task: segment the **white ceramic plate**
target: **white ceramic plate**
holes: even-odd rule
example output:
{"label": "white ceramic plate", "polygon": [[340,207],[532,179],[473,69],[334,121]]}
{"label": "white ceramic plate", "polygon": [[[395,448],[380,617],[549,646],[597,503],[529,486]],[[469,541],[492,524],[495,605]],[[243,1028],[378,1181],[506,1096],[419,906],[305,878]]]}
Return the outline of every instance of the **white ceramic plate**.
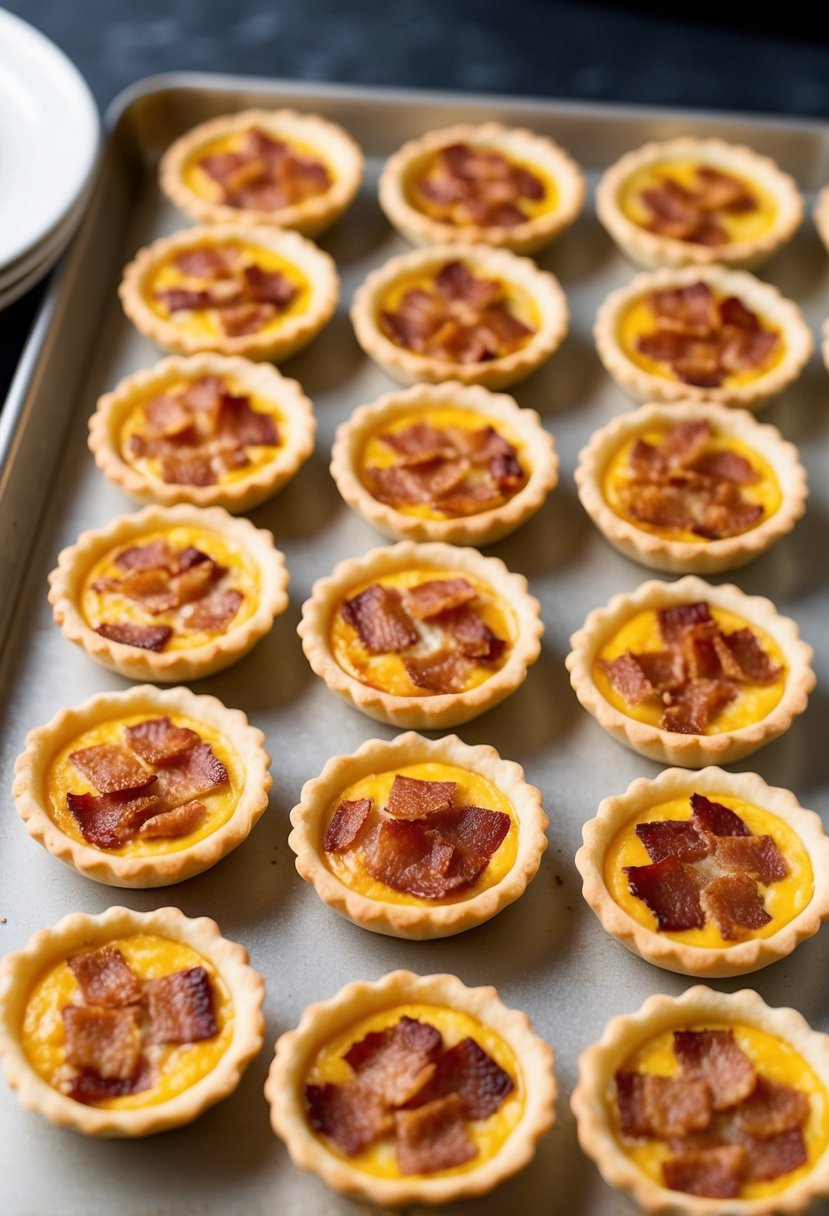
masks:
{"label": "white ceramic plate", "polygon": [[[87,200],[87,191],[82,196],[58,225],[44,240],[23,258],[15,261],[11,266],[0,271],[0,308],[8,303],[7,294],[25,279],[29,284],[35,271],[39,270],[41,275],[45,275],[68,245],[76,230],[83,215]],[[19,292],[13,297],[18,298]]]}
{"label": "white ceramic plate", "polygon": [[95,165],[101,121],[87,84],[67,57],[41,33],[11,13],[0,10],[0,269],[20,260],[26,278],[25,259],[52,233],[81,197]]}

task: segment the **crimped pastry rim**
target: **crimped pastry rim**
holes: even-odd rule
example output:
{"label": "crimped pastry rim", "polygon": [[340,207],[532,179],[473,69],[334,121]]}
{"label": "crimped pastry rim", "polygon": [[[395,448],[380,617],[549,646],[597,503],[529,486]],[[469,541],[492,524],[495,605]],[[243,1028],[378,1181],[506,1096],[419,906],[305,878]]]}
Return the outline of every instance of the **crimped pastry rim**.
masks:
{"label": "crimped pastry rim", "polygon": [[[502,758],[491,745],[468,746],[455,734],[431,740],[411,731],[389,740],[371,739],[351,754],[329,758],[321,773],[304,784],[298,804],[290,812],[293,829],[287,842],[296,855],[295,864],[300,877],[313,886],[321,900],[347,919],[372,932],[417,939],[443,937],[462,932],[486,921],[520,897],[537,871],[548,842],[545,834],[549,821],[542,808],[541,792],[526,781],[522,766]],[[426,906],[387,902],[368,897],[348,887],[326,866],[319,837],[322,821],[329,806],[347,787],[371,773],[384,772],[427,761],[454,765],[482,775],[508,797],[515,811],[518,829],[518,853],[511,868],[498,883],[463,901]]]}
{"label": "crimped pastry rim", "polygon": [[[124,269],[118,292],[125,315],[142,334],[170,353],[188,355],[210,350],[218,354],[239,355],[256,360],[286,358],[308,344],[333,316],[339,297],[339,278],[334,261],[329,254],[295,231],[274,227],[236,224],[199,225],[179,230],[169,236],[158,238],[140,249]],[[283,324],[273,333],[254,332],[248,335],[204,337],[183,332],[174,322],[162,318],[143,300],[143,283],[158,263],[173,254],[233,239],[272,250],[298,266],[310,285],[309,303],[304,312],[283,319]]]}
{"label": "crimped pastry rim", "polygon": [[[574,859],[583,880],[582,895],[606,931],[628,949],[660,968],[705,978],[721,978],[753,972],[789,955],[800,942],[815,935],[829,915],[829,842],[818,814],[801,807],[791,790],[769,786],[757,773],[731,773],[715,766],[696,771],[677,768],[664,769],[655,779],[637,778],[623,794],[603,798],[594,818],[584,823],[583,842]],[[768,938],[753,937],[723,948],[708,948],[684,944],[642,924],[618,905],[605,884],[603,873],[606,850],[620,829],[651,807],[696,791],[712,797],[721,794],[738,797],[773,814],[792,829],[809,854],[815,886],[810,901],[800,912]]]}
{"label": "crimped pastry rim", "polygon": [[[387,161],[380,175],[378,190],[380,206],[393,226],[408,240],[416,245],[459,242],[485,244],[522,253],[533,253],[551,241],[575,220],[583,207],[586,191],[584,175],[574,159],[552,139],[526,128],[509,127],[497,121],[479,124],[461,123],[433,131],[404,143]],[[507,154],[519,155],[540,165],[555,180],[558,196],[556,208],[511,227],[471,224],[451,225],[434,219],[412,205],[406,197],[406,178],[416,162],[445,146],[458,143],[489,147]]]}
{"label": "crimped pastry rim", "polygon": [[[24,751],[17,757],[12,791],[17,809],[30,836],[61,861],[95,881],[121,887],[158,887],[180,882],[213,866],[246,839],[268,806],[268,792],[273,785],[263,731],[251,725],[243,711],[226,707],[217,697],[198,695],[183,687],[160,689],[152,685],[139,685],[122,692],[97,694],[75,708],[63,709],[47,723],[28,732]],[[56,751],[77,735],[104,721],[144,711],[165,715],[177,711],[197,723],[205,722],[219,730],[240,759],[247,779],[229,821],[189,847],[153,856],[122,856],[75,839],[63,832],[50,815],[40,791]]]}
{"label": "crimped pastry rim", "polygon": [[[172,507],[148,506],[135,514],[118,516],[101,529],[81,532],[74,544],[60,551],[56,568],[49,574],[49,597],[54,617],[68,639],[83,647],[90,658],[130,678],[146,679],[166,683],[203,677],[242,658],[271,629],[274,618],[288,607],[288,574],[283,553],[275,548],[272,533],[254,526],[249,520],[232,516],[222,507],[202,508],[181,504]],[[247,620],[201,647],[156,653],[105,639],[86,624],[76,604],[76,593],[85,571],[99,554],[148,532],[183,524],[232,538],[254,558],[261,578],[257,608]]]}
{"label": "crimped pastry rim", "polygon": [[[636,276],[629,284],[610,293],[599,308],[593,330],[597,351],[606,371],[633,400],[671,403],[689,400],[713,402],[757,411],[799,376],[811,355],[814,344],[812,333],[797,303],[784,297],[777,287],[745,271],[717,265],[648,270]],[[627,357],[617,336],[617,325],[620,315],[628,304],[649,292],[689,286],[700,282],[737,298],[781,327],[785,338],[785,351],[779,363],[765,373],[742,385],[703,388],[649,373]]]}
{"label": "crimped pastry rim", "polygon": [[[494,394],[480,385],[465,385],[453,380],[436,385],[423,384],[385,394],[372,403],[359,407],[338,427],[331,453],[330,472],[344,501],[382,533],[393,538],[477,545],[488,544],[509,534],[539,510],[558,482],[559,460],[553,436],[544,427],[536,411],[518,405],[514,398],[504,393]],[[502,505],[469,516],[432,520],[410,515],[376,499],[364,485],[357,471],[361,449],[371,433],[383,423],[420,407],[427,409],[448,406],[480,414],[482,423],[494,420],[507,424],[524,442],[523,455],[530,465],[527,484]]]}
{"label": "crimped pastry rim", "polygon": [[[625,154],[605,171],[596,190],[596,210],[598,219],[623,253],[633,261],[644,266],[706,266],[715,263],[738,267],[755,267],[790,240],[802,222],[804,214],[803,198],[793,177],[784,171],[771,157],[758,153],[745,144],[733,144],[720,139],[682,136],[671,140],[650,142]],[[774,222],[767,231],[751,239],[714,246],[696,244],[649,231],[628,218],[618,204],[619,189],[632,174],[651,164],[665,160],[700,159],[719,169],[736,170],[757,181],[776,199],[778,210]]]}
{"label": "crimped pastry rim", "polygon": [[[438,1204],[483,1194],[526,1166],[534,1155],[536,1140],[555,1123],[556,1080],[553,1071],[555,1056],[552,1048],[536,1034],[526,1013],[505,1007],[493,986],[469,988],[457,977],[449,974],[422,976],[406,970],[395,970],[375,982],[355,981],[344,986],[333,998],[307,1006],[296,1028],[279,1037],[265,1085],[272,1129],[284,1141],[294,1166],[317,1174],[330,1188],[348,1195],[361,1195],[376,1203],[397,1207],[410,1203]],[[526,1089],[525,1109],[520,1122],[496,1155],[481,1165],[454,1177],[382,1179],[363,1173],[329,1151],[308,1125],[300,1092],[306,1064],[313,1053],[339,1029],[374,1012],[408,1002],[439,1004],[466,1012],[494,1030],[508,1044],[521,1067]]]}
{"label": "crimped pastry rim", "polygon": [[[803,515],[808,494],[807,476],[795,445],[784,439],[778,427],[759,423],[750,412],[710,402],[682,401],[671,404],[653,403],[620,415],[594,432],[580,452],[574,476],[580,500],[585,510],[606,539],[626,556],[649,567],[666,571],[704,574],[730,570],[754,559],[789,532]],[[746,532],[716,540],[696,542],[673,540],[645,530],[615,513],[600,489],[604,466],[616,450],[631,437],[656,425],[698,420],[709,422],[716,431],[735,437],[759,452],[771,465],[780,484],[783,499],[777,511]]]}
{"label": "crimped pastry rim", "polygon": [[[283,487],[297,472],[313,451],[316,432],[316,422],[312,405],[298,381],[285,377],[271,364],[207,352],[185,357],[171,356],[150,367],[126,376],[110,391],[101,396],[89,421],[88,445],[98,467],[107,479],[137,501],[170,506],[185,502],[201,507],[222,506],[237,513],[250,510]],[[126,460],[119,451],[118,430],[138,397],[160,389],[172,379],[194,380],[205,374],[240,382],[249,392],[276,404],[287,419],[288,441],[280,445],[273,459],[247,476],[227,483],[205,486],[168,483],[146,475]]]}
{"label": "crimped pastry rim", "polygon": [[[371,550],[360,557],[341,559],[329,576],[317,580],[302,608],[302,617],[297,630],[312,670],[335,692],[368,716],[395,726],[436,729],[458,725],[480,715],[517,689],[526,677],[529,666],[539,658],[543,628],[538,600],[530,594],[525,576],[509,571],[502,559],[484,556],[472,548],[458,548],[439,542],[402,541],[393,546]],[[517,620],[517,635],[505,664],[480,684],[466,692],[404,697],[393,695],[360,683],[341,668],[330,651],[328,633],[330,616],[349,589],[363,582],[412,565],[462,574],[466,571],[486,583],[508,603]]]}
{"label": "crimped pastry rim", "polygon": [[[223,937],[216,922],[208,917],[190,918],[173,906],[142,913],[117,905],[100,914],[71,913],[54,926],[37,932],[24,948],[8,955],[0,965],[0,1056],[4,1056],[8,1084],[17,1091],[23,1108],[36,1111],[51,1122],[93,1136],[139,1137],[189,1123],[210,1106],[234,1092],[244,1070],[262,1046],[265,1026],[262,1011],[264,980],[250,965],[246,948]],[[151,933],[187,944],[213,964],[231,992],[234,1012],[233,1039],[213,1070],[174,1098],[151,1106],[129,1110],[108,1110],[80,1103],[54,1089],[38,1075],[26,1057],[19,1036],[20,1019],[32,983],[45,968],[75,950],[140,933]]]}
{"label": "crimped pastry rim", "polygon": [[[523,379],[550,357],[565,338],[569,322],[569,310],[564,292],[555,276],[539,267],[530,258],[484,245],[458,243],[424,247],[391,258],[370,273],[354,294],[350,312],[356,338],[365,353],[397,380],[409,384],[425,381],[433,383],[455,380],[465,384],[481,384],[489,388],[502,388]],[[456,260],[471,262],[477,270],[497,275],[518,285],[530,295],[541,314],[541,323],[535,334],[524,347],[500,358],[473,364],[463,364],[421,355],[395,344],[382,333],[376,315],[379,300],[397,278],[425,271]]]}
{"label": "crimped pastry rim", "polygon": [[[174,204],[197,222],[214,223],[269,224],[298,231],[305,235],[317,235],[331,225],[348,207],[360,186],[363,170],[363,153],[353,137],[339,124],[315,114],[302,113],[290,108],[275,110],[252,108],[207,120],[188,130],[171,144],[162,156],[159,167],[159,181],[161,188]],[[202,145],[222,136],[253,126],[263,128],[272,135],[305,139],[319,151],[336,160],[336,179],[325,192],[275,210],[237,208],[202,197],[186,185],[183,172],[186,162]]]}
{"label": "crimped pastry rim", "polygon": [[[595,1162],[607,1184],[627,1192],[645,1212],[670,1216],[723,1216],[723,1201],[677,1192],[658,1185],[634,1164],[619,1144],[610,1123],[605,1096],[614,1073],[640,1044],[663,1031],[706,1020],[755,1026],[790,1043],[814,1069],[824,1084],[829,1087],[829,1036],[813,1030],[798,1011],[785,1007],[770,1008],[751,988],[727,994],[696,984],[677,998],[652,994],[637,1012],[615,1017],[607,1024],[600,1040],[587,1048],[579,1057],[579,1079],[571,1098],[580,1147]],[[814,1197],[829,1193],[829,1151],[825,1151],[807,1175],[785,1190],[761,1199],[727,1201],[728,1212],[740,1216],[769,1216],[773,1213],[802,1213]]]}
{"label": "crimped pastry rim", "polygon": [[[734,584],[713,585],[693,574],[669,584],[656,579],[643,583],[634,592],[616,594],[605,606],[591,611],[580,629],[570,637],[571,650],[565,661],[573,689],[582,706],[617,740],[636,752],[666,764],[694,768],[737,761],[782,735],[798,715],[805,711],[809,695],[815,685],[812,647],[801,639],[796,621],[779,614],[772,601],[764,597],[746,595]],[[780,702],[762,719],[725,734],[695,735],[667,731],[633,719],[610,704],[599,691],[592,676],[593,657],[604,641],[620,628],[624,621],[641,611],[665,605],[702,600],[733,612],[773,637],[783,653],[790,670]]]}

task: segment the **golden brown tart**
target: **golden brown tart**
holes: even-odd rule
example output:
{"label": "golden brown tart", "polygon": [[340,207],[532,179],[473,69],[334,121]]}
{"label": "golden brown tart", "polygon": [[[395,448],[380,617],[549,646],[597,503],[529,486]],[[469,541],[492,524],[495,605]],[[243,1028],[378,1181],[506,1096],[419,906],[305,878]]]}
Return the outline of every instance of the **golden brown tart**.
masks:
{"label": "golden brown tart", "polygon": [[660,967],[686,974],[717,978],[755,971],[788,955],[803,940],[814,935],[829,915],[829,843],[818,815],[800,807],[791,791],[768,786],[756,773],[732,773],[713,767],[694,772],[683,769],[665,769],[655,780],[637,779],[623,795],[605,798],[583,830],[584,843],[575,858],[583,880],[583,894],[605,929],[628,949]]}
{"label": "golden brown tart", "polygon": [[483,557],[479,552],[436,543],[404,542],[340,562],[330,577],[318,580],[304,605],[298,632],[311,667],[334,692],[371,717],[399,726],[441,728],[466,722],[503,700],[524,681],[529,666],[539,657],[542,628],[538,602],[529,593],[526,578],[510,572],[501,560]]}
{"label": "golden brown tart", "polygon": [[297,1027],[280,1037],[265,1087],[274,1131],[284,1140],[295,1166],[314,1172],[331,1188],[394,1209],[407,1204],[443,1204],[483,1194],[530,1163],[538,1138],[555,1123],[554,1052],[534,1032],[526,1014],[504,1007],[493,987],[468,988],[453,975],[420,976],[408,971],[393,971],[374,983],[352,982],[330,1000],[307,1006]]}
{"label": "golden brown tart", "polygon": [[0,967],[0,1045],[10,1086],[18,1090],[21,1104],[55,1123],[94,1136],[139,1137],[189,1123],[207,1108],[232,1093],[263,1040],[263,979],[249,966],[246,950],[222,937],[216,922],[207,918],[189,919],[172,906],[144,913],[114,906],[98,916],[72,913],[54,927],[37,932],[25,948],[7,956]]}
{"label": "golden brown tart", "polygon": [[18,811],[32,836],[59,860],[95,880],[123,887],[155,887],[182,881],[210,867],[245,840],[268,805],[268,792],[272,784],[263,735],[241,711],[228,709],[215,697],[197,696],[185,688],[161,690],[147,684],[119,693],[102,693],[74,709],[64,709],[47,724],[28,733],[25,751],[16,759],[13,792]]}
{"label": "golden brown tart", "polygon": [[157,501],[165,505],[187,502],[200,506],[222,506],[234,512],[247,512],[286,485],[313,451],[316,426],[312,404],[296,381],[285,378],[269,364],[205,353],[187,358],[173,357],[123,379],[113,391],[101,396],[89,423],[89,445],[97,464],[107,478],[140,503]]}
{"label": "golden brown tart", "polygon": [[583,206],[585,191],[584,175],[569,155],[552,140],[532,132],[492,122],[477,125],[461,124],[432,132],[404,144],[387,162],[379,181],[379,202],[391,223],[414,245],[439,244],[456,241],[487,244],[521,253],[532,253],[548,243],[575,220]]}
{"label": "golden brown tart", "polygon": [[486,246],[461,243],[435,246],[393,258],[370,274],[354,295],[351,312],[356,337],[363,350],[395,379],[407,384],[451,380],[493,388],[505,387],[526,377],[552,355],[567,334],[568,312],[566,299],[557,279],[529,259]]}
{"label": "golden brown tart", "polygon": [[127,317],[147,337],[171,353],[189,355],[204,351],[280,362],[309,344],[332,317],[338,300],[339,282],[333,258],[298,233],[263,225],[247,226],[236,223],[199,226],[183,229],[140,250],[124,270],[118,294]]}
{"label": "golden brown tart", "polygon": [[421,939],[449,936],[480,924],[517,899],[535,874],[547,843],[545,832],[548,821],[542,809],[540,792],[525,782],[523,769],[488,746],[469,747],[453,734],[433,741],[411,731],[390,741],[370,740],[351,755],[332,757],[319,776],[304,784],[300,803],[290,813],[294,829],[289,838],[299,874],[313,885],[322,900],[345,918],[372,931],[398,937]]}
{"label": "golden brown tart", "polygon": [[803,220],[803,201],[795,181],[772,160],[743,145],[686,136],[667,141],[650,143],[623,156],[604,173],[596,192],[597,217],[625,255],[645,268],[717,264],[741,267],[757,267],[792,238]]}
{"label": "golden brown tart", "polygon": [[728,994],[695,985],[678,998],[651,995],[638,1012],[612,1019],[599,1042],[581,1053],[578,1083],[572,1097],[581,1148],[593,1159],[608,1184],[627,1193],[640,1211],[686,1216],[712,1216],[717,1213],[751,1216],[804,1212],[815,1198],[829,1193],[829,1037],[814,1031],[795,1009],[769,1007],[756,992],[747,989]]}
{"label": "golden brown tart", "polygon": [[627,557],[652,568],[680,572],[711,573],[738,567],[754,559],[792,529],[805,510],[807,479],[796,448],[775,427],[758,424],[751,413],[710,403],[685,402],[668,405],[649,405],[620,416],[594,434],[580,454],[575,479],[583,506],[608,541]]}
{"label": "golden brown tart", "polygon": [[595,609],[571,638],[571,651],[566,660],[572,685],[581,704],[620,743],[652,759],[691,768],[739,760],[783,734],[805,707],[815,683],[812,648],[801,639],[795,622],[779,614],[769,599],[746,595],[732,584],[714,586],[693,575],[674,582],[648,581],[632,593],[614,596],[605,608]]}
{"label": "golden brown tart", "polygon": [[712,266],[665,269],[639,275],[628,285],[608,295],[597,315],[594,332],[599,358],[618,385],[636,401],[678,402],[696,399],[757,410],[799,377],[813,350],[813,337],[797,304],[783,297],[777,288],[744,271]]}
{"label": "golden brown tart", "polygon": [[313,236],[328,228],[347,208],[359,188],[364,162],[359,146],[340,125],[318,116],[289,110],[252,109],[211,119],[187,131],[169,147],[160,161],[160,187],[177,206],[197,222],[271,224]]}
{"label": "golden brown tart", "polygon": [[396,539],[429,540],[478,545],[491,543],[511,532],[538,510],[558,480],[558,458],[553,440],[536,412],[519,406],[512,397],[451,381],[438,385],[417,385],[410,389],[386,394],[373,404],[359,408],[338,430],[332,452],[331,473],[344,500],[382,533]]}
{"label": "golden brown tart", "polygon": [[177,507],[147,507],[135,514],[118,517],[102,530],[82,533],[75,544],[59,553],[58,564],[49,577],[53,615],[69,640],[83,647],[92,659],[124,675],[164,683],[194,679],[219,671],[243,657],[272,626],[273,619],[288,606],[288,577],[283,555],[274,547],[272,534],[218,508]]}

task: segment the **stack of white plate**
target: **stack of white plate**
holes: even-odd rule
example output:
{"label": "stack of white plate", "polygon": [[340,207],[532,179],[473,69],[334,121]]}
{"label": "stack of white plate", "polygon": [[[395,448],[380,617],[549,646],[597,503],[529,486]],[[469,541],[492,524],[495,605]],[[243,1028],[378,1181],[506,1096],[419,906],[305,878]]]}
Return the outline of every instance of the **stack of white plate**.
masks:
{"label": "stack of white plate", "polygon": [[73,235],[86,203],[98,150],[100,126],[97,108],[85,81],[64,54],[41,33],[17,17],[0,8],[0,308],[7,306],[36,284],[52,268]]}

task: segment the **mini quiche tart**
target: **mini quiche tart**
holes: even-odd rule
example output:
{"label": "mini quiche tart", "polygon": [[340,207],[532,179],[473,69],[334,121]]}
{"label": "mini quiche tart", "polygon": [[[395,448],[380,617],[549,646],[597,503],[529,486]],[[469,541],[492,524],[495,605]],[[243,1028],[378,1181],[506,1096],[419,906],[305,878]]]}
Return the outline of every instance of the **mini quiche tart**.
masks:
{"label": "mini quiche tart", "polygon": [[350,312],[357,340],[365,352],[395,379],[407,384],[453,380],[495,388],[505,387],[526,377],[552,355],[568,332],[567,300],[556,278],[529,259],[486,246],[460,243],[436,246],[395,257],[371,273],[355,294]]}
{"label": "mini quiche tart", "polygon": [[669,405],[649,405],[620,416],[594,434],[580,454],[575,478],[582,505],[608,541],[626,556],[646,566],[667,571],[710,573],[734,568],[753,560],[789,531],[805,510],[807,479],[796,448],[773,426],[759,424],[749,412],[708,403],[686,402]]}
{"label": "mini quiche tart", "polygon": [[624,254],[636,263],[648,268],[719,264],[742,267],[756,267],[791,239],[803,220],[804,206],[795,181],[772,160],[744,146],[729,144],[717,139],[682,138],[650,143],[624,156],[606,171],[596,191],[597,217]]}
{"label": "mini quiche tart", "polygon": [[504,1007],[493,987],[468,988],[453,975],[420,976],[408,971],[394,971],[374,983],[352,982],[330,1000],[307,1007],[297,1028],[280,1037],[265,1087],[274,1131],[284,1140],[295,1166],[314,1172],[333,1189],[394,1209],[409,1204],[444,1204],[485,1193],[530,1163],[539,1137],[555,1123],[554,1052],[534,1032],[526,1014]]}
{"label": "mini quiche tart", "polygon": [[615,1018],[608,1024],[600,1041],[583,1052],[579,1062],[579,1081],[571,1099],[581,1148],[594,1160],[606,1182],[630,1195],[639,1211],[685,1216],[766,1216],[804,1212],[815,1197],[829,1194],[829,1036],[815,1032],[795,1009],[769,1007],[755,991],[743,990],[730,994],[695,985],[678,998],[652,995],[636,1013]]}
{"label": "mini quiche tart", "polygon": [[512,397],[452,381],[439,385],[418,385],[408,390],[388,393],[372,405],[360,408],[338,430],[332,452],[331,473],[345,501],[384,534],[395,538],[478,544],[491,543],[508,534],[538,510],[557,482],[559,461],[553,440],[535,411],[520,407]]}
{"label": "mini quiche tart", "polygon": [[287,483],[313,451],[316,428],[313,407],[297,382],[283,377],[271,365],[205,353],[185,359],[177,357],[162,360],[156,367],[127,376],[113,391],[101,397],[89,424],[89,446],[105,476],[139,502],[157,501],[165,505],[187,502],[200,506],[222,506],[237,513],[251,510]]}
{"label": "mini quiche tart", "polygon": [[788,955],[799,942],[814,935],[829,916],[829,843],[818,814],[802,809],[788,790],[770,787],[755,773],[729,773],[717,767],[693,773],[683,769],[666,769],[654,780],[637,779],[622,796],[605,798],[583,830],[584,844],[575,857],[583,882],[583,894],[606,930],[626,947],[660,967],[686,974],[720,978],[754,971]]}
{"label": "mini quiche tart", "polygon": [[637,401],[676,402],[695,399],[758,410],[799,376],[814,349],[812,334],[798,306],[781,295],[777,288],[745,272],[715,266],[662,270],[637,276],[628,286],[611,293],[600,308],[593,331],[600,359],[619,387]]}
{"label": "mini quiche tart", "polygon": [[0,1045],[10,1086],[18,1090],[21,1103],[55,1123],[93,1136],[140,1137],[185,1124],[234,1091],[247,1064],[260,1049],[263,1039],[263,979],[249,966],[246,950],[222,937],[216,923],[208,918],[189,919],[172,906],[145,913],[116,906],[97,916],[73,913],[52,928],[38,932],[24,949],[7,956],[0,967]]}
{"label": "mini quiche tart", "polygon": [[314,115],[301,114],[291,110],[247,110],[203,122],[177,139],[163,155],[159,170],[161,187],[174,204],[196,221],[279,225],[313,237],[330,226],[349,205],[359,188],[363,169],[363,153],[350,135],[340,125]]}
{"label": "mini quiche tart", "polygon": [[770,600],[744,594],[734,585],[714,586],[693,575],[670,584],[659,581],[644,582],[634,593],[614,596],[605,608],[594,610],[570,640],[572,649],[566,661],[574,691],[582,705],[618,742],[654,760],[696,769],[712,762],[733,763],[779,737],[804,710],[815,683],[812,648],[801,639],[795,622],[778,614]]}
{"label": "mini quiche tart", "polygon": [[332,258],[300,234],[267,226],[247,226],[236,223],[196,226],[159,239],[141,250],[124,271],[118,292],[126,315],[141,332],[168,352],[187,355],[205,351],[277,361],[285,359],[306,346],[331,319],[338,300],[339,280]]}
{"label": "mini quiche tart", "polygon": [[510,128],[494,122],[478,125],[461,124],[433,132],[404,144],[388,161],[379,180],[379,203],[392,224],[415,246],[459,241],[485,244],[530,254],[548,243],[575,220],[584,204],[585,186],[583,174],[571,157],[550,139],[524,129]]}
{"label": "mini quiche tart", "polygon": [[118,887],[155,887],[181,881],[208,869],[244,840],[267,807],[271,780],[263,733],[250,725],[242,711],[228,709],[215,697],[197,696],[183,687],[163,691],[146,684],[121,693],[102,693],[76,708],[63,710],[49,723],[28,733],[25,750],[16,760],[13,792],[18,810],[32,836],[60,860],[89,877]]}
{"label": "mini quiche tart", "polygon": [[288,576],[283,555],[274,547],[272,534],[218,508],[177,507],[147,507],[135,514],[118,517],[104,529],[82,533],[75,544],[60,553],[56,569],[48,576],[54,617],[69,640],[81,646],[93,660],[123,675],[163,683],[194,679],[219,671],[242,658],[272,627],[274,617],[286,609]]}
{"label": "mini quiche tart", "polygon": [[503,700],[524,681],[529,666],[539,657],[542,626],[538,601],[529,594],[526,578],[510,572],[498,558],[486,558],[473,549],[460,549],[436,542],[428,544],[402,543],[341,562],[328,578],[318,580],[303,608],[298,632],[311,667],[333,691],[370,717],[398,726],[442,728],[466,722]]}
{"label": "mini quiche tart", "polygon": [[367,929],[392,936],[420,939],[448,936],[484,922],[520,896],[536,872],[547,843],[540,791],[526,783],[521,766],[503,760],[491,746],[469,747],[453,734],[433,741],[411,732],[390,741],[370,740],[352,755],[331,758],[319,777],[304,784],[300,804],[291,811],[292,832],[289,839],[300,875],[314,886],[321,899],[347,919]]}

